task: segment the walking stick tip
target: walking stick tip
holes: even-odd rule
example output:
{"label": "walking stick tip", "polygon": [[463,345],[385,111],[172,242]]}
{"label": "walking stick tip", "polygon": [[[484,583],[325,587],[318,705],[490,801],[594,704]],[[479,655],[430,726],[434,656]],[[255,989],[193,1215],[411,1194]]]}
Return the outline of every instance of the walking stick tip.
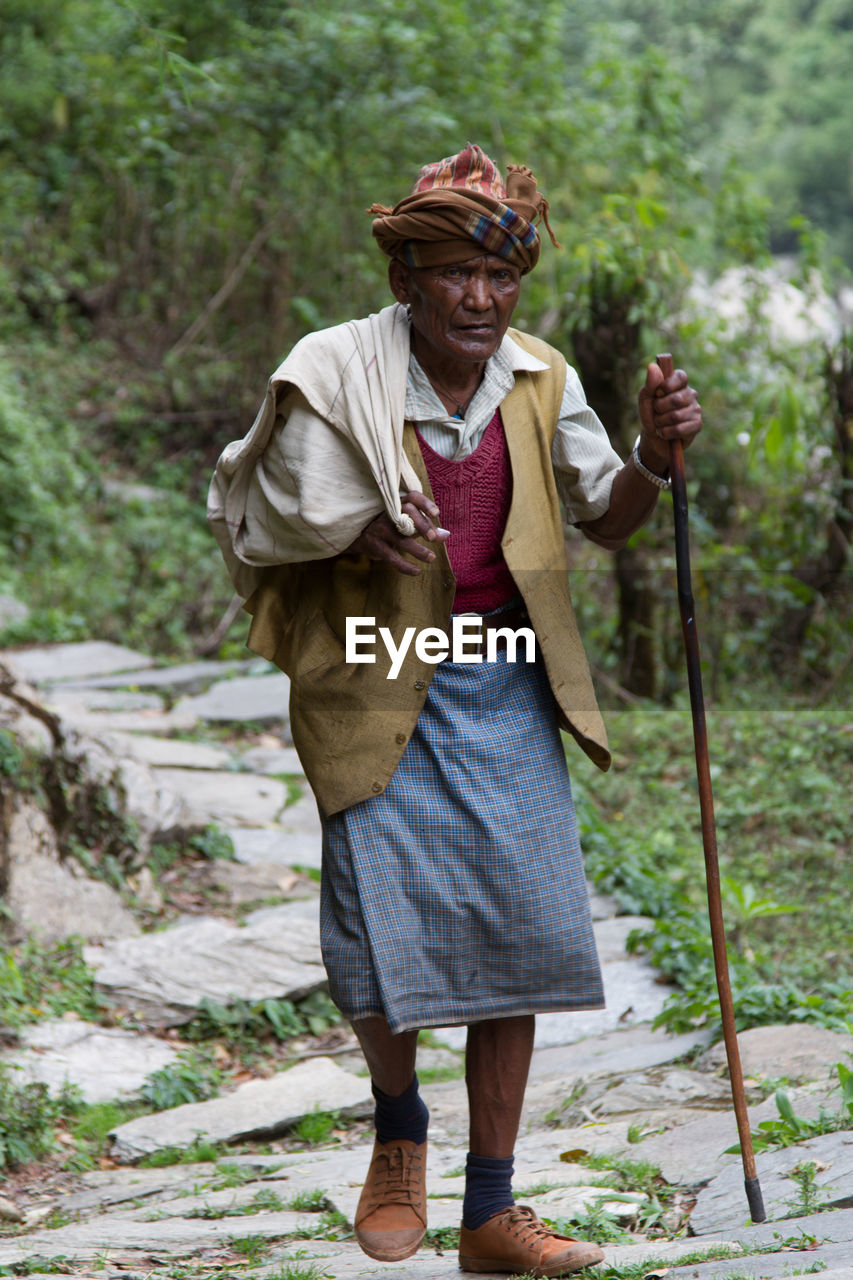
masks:
{"label": "walking stick tip", "polygon": [[764,1207],[763,1198],[758,1177],[746,1178],[744,1182],[752,1223],[761,1223],[766,1221],[766,1212]]}

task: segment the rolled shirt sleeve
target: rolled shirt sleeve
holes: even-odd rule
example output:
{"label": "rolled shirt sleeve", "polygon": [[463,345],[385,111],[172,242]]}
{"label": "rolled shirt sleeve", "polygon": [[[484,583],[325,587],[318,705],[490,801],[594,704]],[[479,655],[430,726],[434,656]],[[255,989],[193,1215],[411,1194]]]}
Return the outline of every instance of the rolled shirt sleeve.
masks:
{"label": "rolled shirt sleeve", "polygon": [[559,495],[565,506],[567,524],[575,524],[595,519],[607,512],[614,477],[624,464],[611,445],[602,423],[587,402],[577,372],[569,365],[552,451],[552,462]]}

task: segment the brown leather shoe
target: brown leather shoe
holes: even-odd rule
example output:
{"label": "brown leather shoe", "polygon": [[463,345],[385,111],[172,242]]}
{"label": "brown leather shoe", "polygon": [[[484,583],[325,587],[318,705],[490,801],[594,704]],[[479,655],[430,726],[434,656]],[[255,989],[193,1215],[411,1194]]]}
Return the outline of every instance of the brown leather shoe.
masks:
{"label": "brown leather shoe", "polygon": [[409,1140],[396,1140],[384,1144],[375,1142],[370,1165],[357,1207],[354,1225],[356,1241],[367,1255],[380,1261],[398,1261],[413,1255],[420,1246],[426,1231],[426,1155],[427,1143],[417,1144]]}
{"label": "brown leather shoe", "polygon": [[551,1231],[539,1220],[531,1206],[513,1205],[490,1218],[476,1230],[461,1228],[459,1250],[459,1264],[462,1270],[477,1272],[497,1272],[538,1277],[561,1277],[603,1260],[606,1255],[597,1244],[578,1241]]}

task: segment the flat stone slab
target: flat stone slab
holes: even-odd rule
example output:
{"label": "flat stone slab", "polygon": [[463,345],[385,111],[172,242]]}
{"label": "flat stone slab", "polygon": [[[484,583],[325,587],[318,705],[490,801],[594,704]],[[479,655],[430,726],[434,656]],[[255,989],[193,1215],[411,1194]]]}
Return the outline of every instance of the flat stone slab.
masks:
{"label": "flat stone slab", "polygon": [[269,1240],[281,1239],[316,1223],[316,1215],[280,1211],[218,1220],[167,1218],[144,1221],[130,1215],[112,1213],[107,1220],[97,1218],[46,1231],[36,1231],[21,1238],[21,1242],[0,1241],[0,1265],[9,1266],[41,1256],[47,1258],[60,1257],[78,1261],[108,1261],[112,1255],[123,1253],[178,1257],[227,1246],[230,1239],[253,1235]]}
{"label": "flat stone slab", "polygon": [[37,684],[48,684],[153,666],[155,660],[148,655],[108,642],[87,641],[78,643],[42,646],[11,652],[5,655],[27,681]]}
{"label": "flat stone slab", "polygon": [[69,682],[69,687],[96,689],[134,688],[143,689],[155,689],[165,692],[181,691],[186,694],[195,694],[204,691],[215,681],[224,680],[246,672],[256,665],[256,659],[234,662],[201,661],[162,667],[149,666],[134,670],[123,670],[120,674],[98,675]]}
{"label": "flat stone slab", "polygon": [[[811,1162],[815,1165],[814,1192],[828,1209],[853,1206],[853,1131],[846,1130],[823,1135],[789,1147],[759,1153],[756,1157],[756,1167],[768,1220],[778,1221],[796,1213],[801,1194],[799,1185],[792,1176],[792,1172]],[[690,1219],[692,1229],[697,1235],[733,1231],[748,1224],[749,1216],[743,1186],[742,1170],[739,1166],[726,1168],[700,1193]]]}
{"label": "flat stone slab", "polygon": [[652,1027],[650,1022],[606,1032],[602,1036],[576,1041],[570,1044],[536,1049],[531,1063],[530,1081],[555,1077],[583,1077],[611,1074],[622,1076],[632,1071],[645,1070],[674,1061],[709,1039],[708,1033],[703,1031],[675,1036]]}
{"label": "flat stone slab", "polygon": [[204,693],[197,696],[181,699],[176,706],[176,710],[189,711],[201,720],[211,722],[243,722],[272,723],[289,722],[289,679],[282,673],[266,675],[239,677],[219,682]]}
{"label": "flat stone slab", "polygon": [[287,867],[275,863],[247,864],[218,859],[204,863],[195,873],[196,883],[201,886],[214,888],[219,892],[225,894],[230,906],[238,906],[276,898],[282,899],[305,898],[306,893],[319,893],[319,886]]}
{"label": "flat stone slab", "polygon": [[716,1260],[668,1270],[666,1280],[731,1280],[734,1276],[739,1280],[787,1280],[818,1272],[821,1280],[850,1280],[853,1276],[853,1265],[847,1265],[853,1251],[849,1242],[799,1250],[793,1247],[774,1254],[740,1255],[729,1261]]}
{"label": "flat stone slab", "polygon": [[133,1163],[152,1152],[166,1148],[189,1146],[201,1135],[214,1142],[268,1139],[278,1135],[301,1118],[315,1110],[351,1112],[373,1106],[370,1081],[344,1072],[329,1058],[320,1057],[305,1061],[268,1079],[249,1081],[227,1096],[182,1106],[134,1120],[120,1126],[110,1134],[112,1157],[121,1163]]}
{"label": "flat stone slab", "polygon": [[78,1087],[87,1103],[97,1103],[127,1097],[137,1092],[151,1073],[172,1064],[177,1058],[177,1051],[164,1041],[151,1036],[139,1035],[117,1028],[107,1029],[76,1019],[60,1019],[42,1023],[24,1029],[21,1035],[22,1048],[3,1057],[21,1069],[23,1079],[44,1082],[55,1097],[69,1083]]}
{"label": "flat stone slab", "polygon": [[283,866],[302,865],[319,866],[318,840],[314,838],[307,838],[284,833],[280,827],[240,827],[224,825],[223,829],[233,842],[236,861],[249,865],[258,864],[277,864]]}
{"label": "flat stone slab", "polygon": [[118,893],[104,882],[88,878],[76,862],[70,861],[62,863],[42,853],[30,851],[25,857],[15,857],[10,869],[10,878],[5,903],[17,925],[46,942],[60,941],[72,936],[101,941],[128,938],[139,934],[139,926],[131,913],[123,904]]}
{"label": "flat stone slab", "polygon": [[108,737],[107,745],[120,758],[132,759],[152,767],[209,770],[225,770],[232,759],[230,752],[224,748],[204,743],[194,742],[173,738],[127,733],[114,733]]}
{"label": "flat stone slab", "polygon": [[254,772],[270,774],[287,774],[304,778],[304,771],[296,749],[292,747],[281,746],[276,748],[266,747],[255,747],[241,753],[240,759],[243,764]]}
{"label": "flat stone slab", "polygon": [[192,771],[185,768],[155,768],[153,772],[156,780],[164,789],[180,797],[186,808],[189,822],[204,825],[215,822],[225,825],[249,825],[264,826],[276,822],[284,813],[289,793],[284,783],[266,776],[225,771],[207,770]]}
{"label": "flat stone slab", "polygon": [[[725,1153],[726,1149],[739,1141],[733,1107],[724,1109],[646,1138],[635,1149],[637,1158],[648,1159],[659,1166],[666,1182],[696,1186],[706,1183],[729,1166],[741,1166],[740,1155]],[[796,1114],[806,1119],[816,1118],[821,1109],[833,1110],[827,1095],[808,1088],[788,1090]],[[775,1101],[772,1097],[748,1109],[751,1129],[765,1120],[779,1119]]]}
{"label": "flat stone slab", "polygon": [[[835,1079],[835,1063],[846,1062],[853,1049],[853,1037],[824,1028],[800,1023],[792,1025],[774,1025],[752,1028],[737,1035],[744,1077],[785,1079],[794,1083],[801,1081]],[[721,1042],[703,1054],[700,1066],[712,1070],[723,1070],[726,1066],[725,1045]]]}
{"label": "flat stone slab", "polygon": [[132,690],[95,690],[75,688],[70,691],[64,683],[57,686],[49,686],[44,695],[45,702],[54,713],[65,719],[78,719],[94,713],[134,713],[146,711],[160,713],[164,710],[162,702],[158,695]]}
{"label": "flat stone slab", "polygon": [[319,946],[319,907],[317,899],[289,903],[251,917],[245,928],[207,917],[102,947],[84,948],[84,958],[94,968],[96,987],[109,998],[149,1019],[155,1025],[171,1025],[192,1019],[204,997],[226,1004],[232,999],[299,998],[324,985],[326,978]]}
{"label": "flat stone slab", "polygon": [[589,1105],[595,1115],[607,1116],[650,1111],[658,1109],[692,1107],[718,1111],[731,1105],[731,1093],[727,1083],[707,1074],[680,1068],[646,1073],[635,1072],[624,1076],[619,1082],[592,1099]]}

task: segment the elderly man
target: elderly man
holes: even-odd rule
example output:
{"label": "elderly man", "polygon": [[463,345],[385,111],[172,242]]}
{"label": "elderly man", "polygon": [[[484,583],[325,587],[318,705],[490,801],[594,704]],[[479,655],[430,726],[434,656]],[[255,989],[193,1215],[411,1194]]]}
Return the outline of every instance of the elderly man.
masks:
{"label": "elderly man", "polygon": [[[538,1012],[601,1007],[603,998],[560,727],[603,769],[610,764],[606,739],[573,615],[567,579],[563,521],[605,547],[618,548],[649,516],[666,481],[669,438],[689,443],[702,424],[696,396],[680,371],[667,380],[653,364],[639,396],[640,435],[624,466],[584,398],[577,376],[557,350],[509,327],[522,279],[539,258],[536,224],[548,208],[529,169],[511,165],[505,183],[481,148],[471,146],[422,170],[412,193],[392,209],[374,205],[373,236],[390,260],[389,283],[396,302],[382,313],[304,338],[275,374],[251,433],[224,451],[212,484],[208,514],[237,588],[253,616],[249,644],[290,674],[292,735],[319,803],[324,829],[321,938],[332,995],[356,1032],[370,1071],[376,1103],[376,1143],[355,1220],[356,1238],[374,1259],[402,1260],[416,1251],[426,1231],[425,1170],[428,1116],[414,1071],[419,1028],[465,1024],[470,1131],[459,1263],[464,1270],[562,1277],[603,1258],[598,1246],[553,1233],[511,1195],[513,1157]],[[465,614],[468,646],[451,646],[454,625]],[[514,642],[533,633],[536,653]]]}

